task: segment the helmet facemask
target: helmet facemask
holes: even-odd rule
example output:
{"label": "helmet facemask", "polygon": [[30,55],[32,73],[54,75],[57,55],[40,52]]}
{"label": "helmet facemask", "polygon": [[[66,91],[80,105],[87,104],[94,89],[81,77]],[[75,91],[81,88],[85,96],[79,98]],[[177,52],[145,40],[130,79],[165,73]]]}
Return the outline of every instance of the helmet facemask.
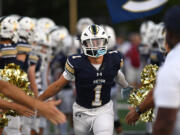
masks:
{"label": "helmet facemask", "polygon": [[156,41],[158,45],[161,52],[166,52],[166,33],[167,33],[163,23],[161,23],[157,25],[157,26],[158,31],[157,29],[158,33],[157,31]]}
{"label": "helmet facemask", "polygon": [[103,38],[97,38],[93,39],[89,39],[84,41],[82,46],[83,52],[84,50],[85,55],[92,57],[98,57],[103,55],[106,54],[107,50],[107,40]]}

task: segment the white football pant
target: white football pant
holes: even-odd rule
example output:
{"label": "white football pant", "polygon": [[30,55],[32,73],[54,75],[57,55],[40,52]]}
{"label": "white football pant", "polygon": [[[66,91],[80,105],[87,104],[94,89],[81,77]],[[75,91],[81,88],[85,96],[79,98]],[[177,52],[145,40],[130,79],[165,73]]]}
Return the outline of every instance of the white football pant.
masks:
{"label": "white football pant", "polygon": [[76,135],[113,135],[114,123],[114,116],[113,107],[113,103],[111,100],[110,102],[100,107],[95,108],[91,109],[87,109],[81,106],[76,103],[73,104],[73,115],[74,127],[74,131]]}
{"label": "white football pant", "polygon": [[7,116],[8,119],[10,119],[9,123],[8,121],[8,126],[5,127],[4,130],[5,135],[21,135],[20,129],[21,123],[20,117],[18,116],[15,117],[11,116]]}

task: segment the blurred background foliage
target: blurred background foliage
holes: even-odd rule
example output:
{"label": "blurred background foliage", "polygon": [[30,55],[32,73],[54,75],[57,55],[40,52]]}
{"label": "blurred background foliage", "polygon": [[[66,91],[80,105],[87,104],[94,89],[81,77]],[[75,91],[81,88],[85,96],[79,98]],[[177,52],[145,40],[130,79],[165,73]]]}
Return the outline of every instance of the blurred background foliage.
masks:
{"label": "blurred background foliage", "polygon": [[[69,0],[1,0],[1,7],[2,15],[17,14],[21,15],[22,16],[28,16],[37,18],[44,17],[48,17],[52,19],[56,22],[57,25],[65,25],[68,29],[69,27]],[[145,18],[127,22],[117,24],[113,24],[106,4],[106,0],[77,0],[78,10],[78,19],[84,17],[89,17],[93,19],[95,23],[100,24],[108,24],[114,27],[116,31],[117,34],[123,34],[123,35],[129,32],[130,31],[139,31],[139,27],[142,22],[146,20],[152,20],[157,23],[161,21],[165,11],[174,5],[180,5],[180,0],[169,0],[164,9],[158,14]]]}

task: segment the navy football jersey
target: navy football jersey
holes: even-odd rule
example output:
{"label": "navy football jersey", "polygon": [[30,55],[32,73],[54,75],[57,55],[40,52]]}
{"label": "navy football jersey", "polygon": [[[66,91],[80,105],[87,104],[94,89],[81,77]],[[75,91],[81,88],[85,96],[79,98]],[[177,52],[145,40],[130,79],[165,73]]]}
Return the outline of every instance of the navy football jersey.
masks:
{"label": "navy football jersey", "polygon": [[29,54],[32,50],[31,46],[27,41],[26,39],[20,38],[17,44],[17,48],[16,46],[17,50],[17,53],[20,54]]}
{"label": "navy football jersey", "polygon": [[165,55],[157,49],[153,49],[152,51],[151,49],[149,61],[151,61],[148,63],[152,64],[156,64],[157,66],[161,66],[162,64],[163,62],[164,64],[165,56]]}
{"label": "navy football jersey", "polygon": [[1,53],[0,62],[0,69],[1,69],[5,68],[3,67],[9,64],[10,63],[14,63],[18,65],[22,68],[23,64],[22,62],[17,60],[16,57],[17,53],[17,49],[16,48],[17,44],[11,43],[7,44],[0,44],[0,55]]}
{"label": "navy football jersey", "polygon": [[[62,52],[61,52],[57,54],[54,58],[50,64],[51,70],[52,72],[51,73],[54,78],[53,78],[55,82],[59,77],[61,73],[62,75],[63,70],[64,72],[65,65],[67,58],[67,56]],[[69,83],[63,87],[63,90],[70,90],[71,89],[71,85]]]}
{"label": "navy football jersey", "polygon": [[92,65],[88,59],[88,57],[83,54],[77,55],[75,55],[68,57],[65,67],[66,72],[67,72],[75,76],[75,83],[77,95],[76,98],[77,105],[78,104],[86,108],[93,108],[101,106],[109,102],[110,100],[110,91],[114,81],[115,76],[117,75],[118,71],[121,67],[123,62],[123,58],[121,53],[117,51],[111,51],[109,52],[108,52],[104,55],[103,62],[98,70]]}
{"label": "navy football jersey", "polygon": [[15,58],[17,53],[16,45],[18,44],[11,43],[13,44],[10,43],[8,44],[0,44],[0,49],[1,57],[4,58]]}
{"label": "navy football jersey", "polygon": [[28,56],[28,62],[29,66],[32,65],[37,65],[39,58],[37,54],[34,52],[32,50]]}

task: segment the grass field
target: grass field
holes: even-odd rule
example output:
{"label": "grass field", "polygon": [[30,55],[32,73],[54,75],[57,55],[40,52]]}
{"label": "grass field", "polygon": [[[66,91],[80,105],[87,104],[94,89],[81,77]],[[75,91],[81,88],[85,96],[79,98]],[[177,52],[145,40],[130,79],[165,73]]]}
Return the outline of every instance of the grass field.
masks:
{"label": "grass field", "polygon": [[128,110],[119,110],[119,113],[118,111],[122,125],[124,131],[141,131],[145,132],[145,127],[146,129],[145,124],[146,123],[140,122],[138,122],[135,126],[131,126],[127,125],[125,121],[125,117],[128,112]]}
{"label": "grass field", "polygon": [[[141,122],[138,122],[135,126],[131,126],[127,125],[125,121],[125,117],[128,112],[128,109],[121,109],[121,107],[118,111],[121,123],[122,123],[123,130],[128,132],[129,131],[136,131],[145,132],[146,128],[146,127],[145,123]],[[127,104],[127,101],[121,100],[120,99],[119,104]]]}

